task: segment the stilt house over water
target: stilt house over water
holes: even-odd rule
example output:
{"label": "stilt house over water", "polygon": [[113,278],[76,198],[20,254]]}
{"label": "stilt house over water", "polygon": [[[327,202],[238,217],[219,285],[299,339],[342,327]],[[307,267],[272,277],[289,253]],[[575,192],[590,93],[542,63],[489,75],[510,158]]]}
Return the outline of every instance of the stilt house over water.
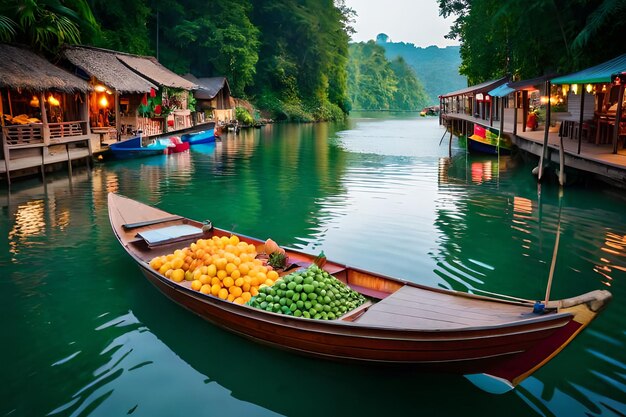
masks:
{"label": "stilt house over water", "polygon": [[93,47],[75,46],[68,46],[62,52],[62,56],[68,68],[78,76],[89,81],[93,88],[89,98],[89,118],[91,131],[100,135],[101,143],[106,139],[123,139],[135,133],[139,126],[149,124],[149,121],[139,121],[138,109],[145,95],[156,90],[158,86],[140,76],[121,62],[117,57],[117,52]]}
{"label": "stilt house over water", "polygon": [[0,107],[2,134],[2,152],[0,160],[0,174],[10,183],[12,174],[35,172],[40,171],[43,178],[47,165],[67,162],[70,173],[72,160],[91,157],[91,151],[88,121],[87,94],[91,89],[89,83],[56,66],[30,50],[6,44],[0,44]]}
{"label": "stilt house over water", "polygon": [[159,87],[159,91],[151,91],[150,97],[145,97],[139,108],[139,115],[152,121],[162,121],[161,129],[155,128],[154,123],[146,126],[137,126],[147,135],[157,135],[168,131],[185,129],[192,126],[191,113],[189,106],[189,97],[192,91],[198,89],[197,85],[174,73],[162,65],[153,57],[133,55],[117,52],[117,58],[136,73]]}
{"label": "stilt house over water", "polygon": [[231,95],[231,91],[226,77],[219,77],[197,78],[190,73],[183,76],[186,79],[193,83],[198,85],[199,88],[193,92],[196,102],[196,108],[200,117],[211,118],[217,123],[221,123],[228,122],[235,119],[235,109],[232,104]]}

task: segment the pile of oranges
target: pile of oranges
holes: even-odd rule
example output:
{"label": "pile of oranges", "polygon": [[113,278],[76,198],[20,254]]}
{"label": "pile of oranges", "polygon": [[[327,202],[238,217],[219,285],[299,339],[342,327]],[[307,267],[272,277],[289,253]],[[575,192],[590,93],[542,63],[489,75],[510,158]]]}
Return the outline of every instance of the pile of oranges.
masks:
{"label": "pile of oranges", "polygon": [[244,304],[258,294],[258,290],[261,285],[272,286],[279,277],[278,273],[256,258],[257,254],[255,246],[239,240],[236,235],[218,237],[214,236],[210,239],[199,239],[188,247],[174,251],[174,253],[153,258],[150,262],[150,267],[175,282],[191,281],[191,289],[239,304]]}

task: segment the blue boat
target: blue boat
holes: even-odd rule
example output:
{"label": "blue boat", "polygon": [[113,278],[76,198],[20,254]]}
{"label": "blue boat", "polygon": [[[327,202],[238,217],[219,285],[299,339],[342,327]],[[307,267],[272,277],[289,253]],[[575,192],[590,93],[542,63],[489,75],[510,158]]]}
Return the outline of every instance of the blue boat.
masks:
{"label": "blue boat", "polygon": [[137,136],[126,140],[110,144],[109,149],[110,153],[117,159],[124,159],[149,156],[158,155],[163,155],[167,148],[167,144],[163,144],[158,141],[145,146],[141,146],[142,137]]}
{"label": "blue boat", "polygon": [[478,124],[474,124],[474,134],[466,138],[469,151],[493,155],[504,154],[509,154],[511,151],[511,143],[509,137],[501,136],[499,130],[489,127],[482,126]]}
{"label": "blue boat", "polygon": [[214,127],[210,129],[197,132],[184,134],[180,137],[183,142],[188,142],[192,145],[204,143],[209,143],[215,141],[215,133]]}

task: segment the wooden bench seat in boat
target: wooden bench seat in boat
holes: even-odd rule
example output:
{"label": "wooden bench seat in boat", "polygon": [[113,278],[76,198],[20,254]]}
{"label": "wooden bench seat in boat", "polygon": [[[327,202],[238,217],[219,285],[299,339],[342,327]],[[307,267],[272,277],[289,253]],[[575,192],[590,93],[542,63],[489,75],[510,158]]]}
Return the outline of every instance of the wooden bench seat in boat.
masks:
{"label": "wooden bench seat in boat", "polygon": [[415,329],[434,330],[489,326],[520,321],[526,318],[533,318],[532,310],[526,306],[520,306],[463,297],[429,291],[406,285],[395,292],[367,309],[368,310],[354,321],[359,324],[404,329]]}
{"label": "wooden bench seat in boat", "polygon": [[186,224],[176,225],[149,230],[145,230],[141,232],[137,233],[137,237],[145,241],[148,247],[152,247],[169,244],[189,239],[198,238],[202,237],[204,233],[201,228]]}

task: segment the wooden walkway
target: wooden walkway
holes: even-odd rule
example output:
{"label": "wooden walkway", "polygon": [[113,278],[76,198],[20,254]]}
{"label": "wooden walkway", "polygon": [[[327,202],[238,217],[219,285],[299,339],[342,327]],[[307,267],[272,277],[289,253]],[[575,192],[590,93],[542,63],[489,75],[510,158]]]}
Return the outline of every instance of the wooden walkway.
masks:
{"label": "wooden walkway", "polygon": [[[582,138],[580,153],[578,153],[578,138],[564,137],[563,144],[565,159],[565,166],[591,173],[610,180],[614,184],[626,187],[626,150],[623,145],[619,143],[617,155],[613,153],[613,147],[612,143],[595,145]],[[520,149],[540,157],[543,150],[544,133],[543,126],[539,126],[539,130],[533,131],[528,130],[524,132],[522,123],[517,123],[517,134],[513,135],[513,118],[511,113],[505,113],[503,133],[510,137],[513,143]],[[560,144],[559,131],[549,132],[548,139],[548,159],[558,166],[559,160]],[[447,119],[459,120],[489,126],[489,121],[476,118],[460,113],[446,113]],[[500,121],[493,120],[493,127],[499,129]]]}

